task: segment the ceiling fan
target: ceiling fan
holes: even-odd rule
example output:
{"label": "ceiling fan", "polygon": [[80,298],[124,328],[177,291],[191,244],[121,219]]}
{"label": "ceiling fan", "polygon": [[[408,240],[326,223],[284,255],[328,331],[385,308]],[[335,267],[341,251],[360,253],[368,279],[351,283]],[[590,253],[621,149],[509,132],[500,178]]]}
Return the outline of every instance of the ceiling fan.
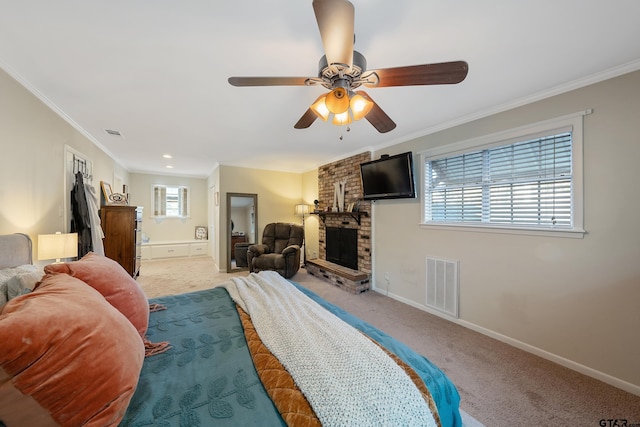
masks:
{"label": "ceiling fan", "polygon": [[464,80],[468,72],[468,64],[464,61],[459,61],[407,66],[372,70],[366,70],[366,58],[354,49],[354,20],[355,12],[353,4],[347,0],[313,0],[313,6],[325,53],[319,62],[318,77],[229,77],[228,82],[234,86],[308,86],[321,85],[331,91],[322,95],[314,102],[293,127],[297,129],[308,128],[318,117],[326,121],[331,118],[334,125],[345,125],[365,117],[380,133],[388,132],[397,127],[395,123],[375,102],[364,90],[355,91],[361,86],[374,87],[456,84]]}

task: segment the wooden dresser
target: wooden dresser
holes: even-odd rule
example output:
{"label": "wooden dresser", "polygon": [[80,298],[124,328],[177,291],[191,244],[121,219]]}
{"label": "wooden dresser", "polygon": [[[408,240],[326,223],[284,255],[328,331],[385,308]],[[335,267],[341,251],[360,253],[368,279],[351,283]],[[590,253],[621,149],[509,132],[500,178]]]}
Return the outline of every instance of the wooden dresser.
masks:
{"label": "wooden dresser", "polygon": [[106,256],[116,261],[134,278],[138,276],[139,272],[141,256],[141,235],[142,207],[113,205],[102,206],[100,210],[101,223],[105,236],[103,242]]}

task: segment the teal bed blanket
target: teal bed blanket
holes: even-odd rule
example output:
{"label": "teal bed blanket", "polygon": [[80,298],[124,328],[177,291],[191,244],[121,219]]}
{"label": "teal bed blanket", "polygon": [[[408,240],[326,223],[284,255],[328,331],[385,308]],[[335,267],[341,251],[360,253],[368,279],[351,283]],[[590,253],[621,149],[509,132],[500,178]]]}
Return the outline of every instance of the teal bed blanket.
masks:
{"label": "teal bed blanket", "polygon": [[[125,416],[120,425],[130,427],[154,426],[159,427],[256,426],[281,426],[285,425],[262,385],[253,364],[235,305],[224,287],[153,299],[149,302],[165,306],[166,310],[151,312],[147,336],[152,342],[169,341],[172,347],[169,351],[147,358],[144,363],[138,385]],[[459,394],[445,374],[428,360],[393,338],[356,317],[329,303],[304,287],[292,282],[292,284],[327,310],[372,338],[405,361],[421,376],[435,400],[443,427],[458,427],[462,425],[459,413]]]}

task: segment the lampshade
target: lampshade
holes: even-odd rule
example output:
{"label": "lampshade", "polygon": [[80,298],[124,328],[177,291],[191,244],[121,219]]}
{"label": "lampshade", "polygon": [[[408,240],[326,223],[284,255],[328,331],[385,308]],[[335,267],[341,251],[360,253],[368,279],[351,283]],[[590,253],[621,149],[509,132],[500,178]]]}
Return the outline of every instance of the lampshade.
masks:
{"label": "lampshade", "polygon": [[332,121],[333,124],[338,126],[343,125],[347,125],[353,122],[348,110],[344,112],[339,114],[335,114]]}
{"label": "lampshade", "polygon": [[325,102],[327,108],[330,112],[334,114],[338,114],[346,112],[349,108],[350,102],[348,94],[346,90],[342,87],[338,87],[333,90],[328,94],[326,95]]}
{"label": "lampshade", "polygon": [[327,107],[325,101],[328,94],[324,94],[317,98],[317,100],[309,107],[317,116],[321,118],[326,122],[329,118],[330,112]]}
{"label": "lampshade", "polygon": [[309,206],[305,204],[298,204],[296,205],[295,206],[295,214],[299,216],[303,216],[307,214],[309,214]]}
{"label": "lampshade", "polygon": [[350,104],[350,108],[352,112],[354,120],[359,120],[363,118],[370,112],[373,107],[374,103],[367,98],[359,94],[355,94],[351,99]]}
{"label": "lampshade", "polygon": [[58,264],[62,258],[76,257],[78,253],[78,237],[77,233],[67,233],[63,234],[58,232],[59,233],[51,234],[38,235],[38,260],[44,260],[55,259]]}

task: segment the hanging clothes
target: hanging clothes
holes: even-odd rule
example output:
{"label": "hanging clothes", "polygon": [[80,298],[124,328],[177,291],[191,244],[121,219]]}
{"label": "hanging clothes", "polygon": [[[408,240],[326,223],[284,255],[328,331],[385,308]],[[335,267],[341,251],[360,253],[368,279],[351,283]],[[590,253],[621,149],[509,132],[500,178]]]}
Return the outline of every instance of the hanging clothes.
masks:
{"label": "hanging clothes", "polygon": [[71,193],[72,220],[71,223],[71,232],[76,232],[78,235],[78,259],[82,257],[93,250],[91,231],[91,223],[88,205],[84,187],[84,178],[82,172],[77,172],[75,176],[75,183]]}
{"label": "hanging clothes", "polygon": [[90,222],[90,226],[92,242],[93,252],[100,255],[104,255],[104,248],[103,243],[104,233],[101,224],[101,220],[98,211],[98,205],[99,201],[93,186],[89,184],[84,184],[84,188],[89,212]]}

